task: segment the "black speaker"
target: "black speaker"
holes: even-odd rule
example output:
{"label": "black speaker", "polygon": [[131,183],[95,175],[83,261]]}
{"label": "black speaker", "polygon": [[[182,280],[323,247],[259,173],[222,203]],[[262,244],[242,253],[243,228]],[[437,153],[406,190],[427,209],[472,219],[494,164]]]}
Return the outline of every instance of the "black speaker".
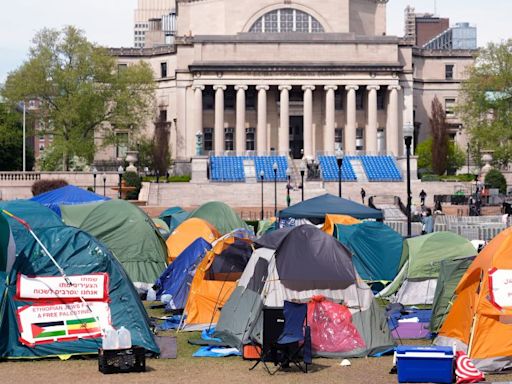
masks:
{"label": "black speaker", "polygon": [[264,356],[266,361],[270,361],[277,362],[279,358],[276,353],[276,347],[277,341],[284,329],[284,325],[285,321],[283,312],[283,308],[267,307],[263,307],[263,335],[262,356]]}

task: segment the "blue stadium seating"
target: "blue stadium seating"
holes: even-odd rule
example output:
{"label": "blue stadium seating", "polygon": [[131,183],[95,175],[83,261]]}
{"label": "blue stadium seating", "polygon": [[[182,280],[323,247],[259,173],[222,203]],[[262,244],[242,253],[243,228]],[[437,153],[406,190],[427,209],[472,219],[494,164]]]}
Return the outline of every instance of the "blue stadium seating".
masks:
{"label": "blue stadium seating", "polygon": [[[338,181],[338,176],[339,170],[335,156],[320,156],[319,158],[322,174],[323,180],[328,181]],[[351,157],[348,156],[344,158],[342,169],[342,181],[357,181],[355,173],[350,162]]]}
{"label": "blue stadium seating", "polygon": [[274,177],[273,164],[277,163],[278,167],[277,172],[277,181],[287,181],[286,170],[288,167],[287,157],[283,156],[259,156],[250,158],[254,160],[255,165],[257,178],[260,180],[260,174],[262,170],[264,173],[264,181],[273,181]]}
{"label": "blue stadium seating", "polygon": [[255,165],[257,178],[259,179],[262,170],[264,173],[264,181],[274,181],[273,163],[278,163],[277,176],[277,181],[287,181],[286,170],[288,167],[287,157],[283,156],[256,156],[252,157],[234,156],[212,156],[210,159],[210,180],[218,182],[245,182],[245,174],[243,164],[243,159],[253,159]]}
{"label": "blue stadium seating", "polygon": [[361,156],[357,158],[362,162],[362,164],[369,181],[375,182],[378,181],[402,181],[402,177],[401,173],[396,164],[394,160],[391,156]]}

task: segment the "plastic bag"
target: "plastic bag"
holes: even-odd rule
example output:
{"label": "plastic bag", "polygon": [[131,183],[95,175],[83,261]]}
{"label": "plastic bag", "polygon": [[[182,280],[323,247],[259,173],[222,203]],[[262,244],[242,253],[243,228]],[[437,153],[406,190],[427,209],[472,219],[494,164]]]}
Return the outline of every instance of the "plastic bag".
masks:
{"label": "plastic bag", "polygon": [[308,323],[311,329],[312,349],[317,352],[347,352],[361,348],[365,348],[365,344],[356,328],[351,321],[351,314],[347,307],[328,301],[322,296],[315,296],[308,305]]}

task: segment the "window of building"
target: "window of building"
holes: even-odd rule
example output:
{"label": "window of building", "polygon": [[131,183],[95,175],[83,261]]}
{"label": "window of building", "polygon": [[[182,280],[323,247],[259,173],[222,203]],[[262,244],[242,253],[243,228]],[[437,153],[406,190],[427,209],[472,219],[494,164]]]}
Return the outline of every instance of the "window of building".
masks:
{"label": "window of building", "polygon": [[163,109],[164,110],[160,110],[159,115],[159,122],[167,122],[167,110]]}
{"label": "window of building", "polygon": [[250,86],[246,92],[246,110],[255,110],[256,108],[256,92],[255,88],[251,87]]}
{"label": "window of building", "polygon": [[234,150],[234,128],[225,128],[224,131],[224,147],[226,151],[230,151]]}
{"label": "window of building", "polygon": [[167,62],[163,62],[161,63],[160,64],[161,74],[161,78],[166,78],[167,76]]}
{"label": "window of building", "polygon": [[445,79],[448,80],[452,80],[454,77],[454,65],[445,65]]}
{"label": "window of building", "polygon": [[445,100],[445,112],[447,117],[453,117],[455,114],[455,109],[456,99],[454,98],[448,98],[446,99]]}
{"label": "window of building", "polygon": [[385,130],[384,128],[378,128],[377,133],[377,149],[379,153],[380,154],[384,154],[386,151]]}
{"label": "window of building", "polygon": [[384,110],[385,108],[385,90],[381,89],[378,91],[377,92],[377,109],[380,110]]}
{"label": "window of building", "polygon": [[203,106],[204,110],[213,110],[215,102],[214,101],[214,95],[213,90],[211,87],[207,87],[203,92]]}
{"label": "window of building", "polygon": [[320,33],[324,32],[324,29],[320,23],[313,17],[309,14],[292,8],[283,8],[266,13],[255,22],[250,29],[250,32],[257,33],[288,33],[292,32],[313,33]]}
{"label": "window of building", "polygon": [[343,110],[344,108],[344,89],[340,89],[342,90],[337,90],[335,93],[335,110]]}
{"label": "window of building", "polygon": [[204,128],[203,143],[205,152],[208,152],[213,150],[213,133],[214,129],[212,128]]}
{"label": "window of building", "polygon": [[338,150],[343,150],[343,128],[336,128],[335,131],[335,149]]}
{"label": "window of building", "polygon": [[250,151],[254,151],[255,149],[255,128],[247,128],[246,131],[246,150]]}
{"label": "window of building", "polygon": [[356,91],[356,109],[359,110],[363,110],[364,108],[364,96],[365,92],[364,89],[361,88]]}
{"label": "window of building", "polygon": [[128,144],[129,136],[127,132],[117,132],[116,135],[116,157],[124,159],[126,156],[126,152],[128,149]]}
{"label": "window of building", "polygon": [[359,151],[364,150],[364,129],[362,128],[356,128],[356,150]]}

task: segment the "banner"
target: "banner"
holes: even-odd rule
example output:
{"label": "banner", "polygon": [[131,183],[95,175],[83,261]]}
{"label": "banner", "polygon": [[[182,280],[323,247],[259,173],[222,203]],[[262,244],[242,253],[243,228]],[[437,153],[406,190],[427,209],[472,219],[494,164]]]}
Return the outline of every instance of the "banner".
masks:
{"label": "banner", "polygon": [[81,302],[54,305],[30,305],[18,308],[17,313],[17,318],[20,331],[20,340],[22,344],[29,346],[37,344],[62,341],[68,341],[87,338],[96,338],[101,336],[101,330],[107,328],[111,323],[111,318],[108,304],[103,302],[91,302],[87,305]]}
{"label": "banner", "polygon": [[81,275],[67,276],[73,285],[69,285],[62,276],[40,276],[30,277],[22,274],[18,274],[17,281],[16,300],[39,300],[50,301],[54,300],[63,301],[78,301],[81,297],[85,300],[89,300],[108,301],[108,274],[104,273]]}
{"label": "banner", "polygon": [[489,272],[489,283],[490,299],[491,303],[499,309],[506,308],[512,308],[512,270],[498,269],[493,268]]}

